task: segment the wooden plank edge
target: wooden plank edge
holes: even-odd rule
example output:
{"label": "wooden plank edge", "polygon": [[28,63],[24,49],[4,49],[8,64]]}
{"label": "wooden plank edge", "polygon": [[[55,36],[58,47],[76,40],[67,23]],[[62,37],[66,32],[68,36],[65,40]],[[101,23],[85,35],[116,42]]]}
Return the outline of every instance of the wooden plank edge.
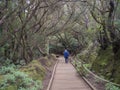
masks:
{"label": "wooden plank edge", "polygon": [[58,59],[56,63],[57,64],[55,64],[52,72],[52,76],[51,77],[48,85],[47,90],[50,90],[54,77],[56,69],[58,63]]}
{"label": "wooden plank edge", "polygon": [[86,79],[83,75],[82,77],[87,84],[89,85],[92,90],[98,90]]}

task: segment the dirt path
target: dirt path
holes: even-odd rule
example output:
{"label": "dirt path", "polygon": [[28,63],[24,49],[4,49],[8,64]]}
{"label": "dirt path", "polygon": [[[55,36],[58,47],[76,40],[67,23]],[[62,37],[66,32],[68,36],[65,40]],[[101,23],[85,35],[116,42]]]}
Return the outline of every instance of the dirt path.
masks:
{"label": "dirt path", "polygon": [[59,60],[59,62],[57,66],[53,82],[50,90],[92,90],[90,88],[85,82],[79,75],[80,74],[77,74],[76,70],[74,68],[70,63],[66,64],[64,61],[64,58],[60,57]]}

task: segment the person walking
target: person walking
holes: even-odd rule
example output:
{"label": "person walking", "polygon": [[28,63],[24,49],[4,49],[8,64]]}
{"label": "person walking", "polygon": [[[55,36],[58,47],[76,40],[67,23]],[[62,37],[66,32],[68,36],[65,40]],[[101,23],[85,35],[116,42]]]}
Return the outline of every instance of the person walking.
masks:
{"label": "person walking", "polygon": [[67,49],[65,49],[64,52],[65,63],[68,63],[69,53]]}

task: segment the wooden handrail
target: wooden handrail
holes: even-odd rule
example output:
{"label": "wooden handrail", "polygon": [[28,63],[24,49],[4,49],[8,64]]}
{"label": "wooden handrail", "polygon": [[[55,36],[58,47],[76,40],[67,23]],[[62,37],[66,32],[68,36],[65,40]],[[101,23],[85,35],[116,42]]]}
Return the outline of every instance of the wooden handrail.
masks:
{"label": "wooden handrail", "polygon": [[120,87],[120,84],[117,84],[110,81],[102,78],[95,74],[91,71],[81,62],[80,61],[82,60],[78,61],[78,59],[74,61],[78,63],[81,63],[81,68],[82,66],[84,70],[85,69],[87,72],[88,73],[94,76],[95,78],[107,83],[111,83],[113,85]]}

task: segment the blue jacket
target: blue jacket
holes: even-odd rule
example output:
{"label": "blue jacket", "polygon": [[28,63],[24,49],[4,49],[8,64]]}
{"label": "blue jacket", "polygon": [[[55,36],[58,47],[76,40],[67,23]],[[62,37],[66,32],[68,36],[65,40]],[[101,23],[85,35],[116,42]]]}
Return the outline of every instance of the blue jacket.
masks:
{"label": "blue jacket", "polygon": [[64,52],[64,57],[67,58],[68,58],[69,54],[69,53],[66,49]]}

